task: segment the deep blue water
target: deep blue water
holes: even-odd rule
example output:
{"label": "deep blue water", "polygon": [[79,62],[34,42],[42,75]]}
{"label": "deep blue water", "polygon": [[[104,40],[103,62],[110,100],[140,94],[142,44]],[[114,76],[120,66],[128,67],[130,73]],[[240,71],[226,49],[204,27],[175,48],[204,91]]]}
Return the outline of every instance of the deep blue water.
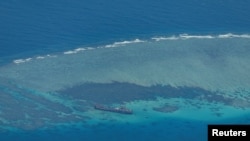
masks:
{"label": "deep blue water", "polygon": [[138,1],[128,0],[124,1],[116,0],[110,0],[106,1],[98,0],[76,0],[73,2],[69,0],[53,0],[55,1],[45,0],[41,1],[35,0],[14,1],[0,1],[0,29],[1,63],[25,56],[25,57],[36,54],[44,54],[61,51],[79,46],[85,46],[110,43],[112,42],[137,38],[147,38],[156,35],[169,35],[181,33],[186,33],[205,34],[210,33],[214,34],[219,33],[248,33],[250,28],[249,12],[250,2],[246,0],[238,1],[231,0],[227,1],[210,0],[168,1],[158,1],[146,0]]}
{"label": "deep blue water", "polygon": [[[107,44],[117,41],[131,40],[136,38],[143,39],[148,39],[154,36],[169,35],[174,35],[184,33],[199,35],[231,33],[250,34],[250,14],[249,9],[250,5],[250,1],[246,0],[237,1],[233,0],[190,0],[186,1],[176,0],[142,0],[138,1],[130,0],[73,0],[75,1],[67,0],[26,0],[22,1],[12,0],[0,2],[0,65],[11,63],[15,59],[24,58],[37,55],[41,55],[54,53],[76,48],[80,46],[95,46]],[[191,120],[173,119],[165,119],[167,120],[150,123],[124,124],[104,125],[100,123],[100,127],[65,127],[42,131],[38,129],[29,131],[18,132],[10,132],[0,129],[0,140],[22,141],[23,140],[58,140],[62,141],[95,140],[169,140],[174,139],[183,141],[188,140],[196,141],[205,140],[206,136],[206,123]],[[187,134],[182,139],[182,134],[191,130],[196,133],[189,136]],[[223,122],[233,123],[235,121],[231,119]],[[236,122],[242,121],[237,118]],[[241,122],[249,121],[249,115],[247,120]],[[115,131],[115,135],[111,132]]]}

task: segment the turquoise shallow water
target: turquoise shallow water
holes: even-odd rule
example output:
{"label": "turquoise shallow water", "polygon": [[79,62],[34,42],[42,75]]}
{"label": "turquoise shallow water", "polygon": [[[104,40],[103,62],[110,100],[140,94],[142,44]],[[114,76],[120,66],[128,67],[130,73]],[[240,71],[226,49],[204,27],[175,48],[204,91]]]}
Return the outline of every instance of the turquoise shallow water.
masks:
{"label": "turquoise shallow water", "polygon": [[[250,35],[246,34],[195,35],[182,34],[182,35],[154,37],[147,40],[138,39],[125,41],[94,47],[83,47],[48,55],[32,56],[28,58],[16,59],[11,63],[0,68],[1,88],[1,137],[6,140],[17,140],[21,139],[28,140],[53,140],[57,139],[64,140],[101,140],[133,140],[206,140],[206,131],[207,125],[216,123],[225,124],[249,124],[249,108],[250,104],[249,85],[248,48]],[[102,104],[112,106],[123,105],[133,110],[134,115],[125,115],[95,110],[94,104]]]}

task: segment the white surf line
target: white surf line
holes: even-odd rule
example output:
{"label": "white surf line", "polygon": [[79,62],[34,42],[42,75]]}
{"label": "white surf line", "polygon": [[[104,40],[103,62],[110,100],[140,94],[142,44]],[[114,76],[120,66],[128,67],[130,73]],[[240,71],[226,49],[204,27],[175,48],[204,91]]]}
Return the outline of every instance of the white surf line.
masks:
{"label": "white surf line", "polygon": [[187,39],[207,39],[222,38],[250,38],[250,34],[235,34],[229,33],[225,34],[213,35],[190,35],[186,33],[182,34],[180,34],[176,36],[177,35],[168,36],[152,37],[151,39],[156,41],[167,40],[172,40]]}
{"label": "white surf line", "polygon": [[119,42],[115,42],[112,44],[105,45],[104,48],[109,48],[122,46],[128,44],[139,43],[146,42],[146,41],[138,39],[137,39],[130,41],[125,41],[127,40]]}
{"label": "white surf line", "polygon": [[34,58],[28,58],[24,59],[19,59],[12,61],[17,64],[22,63],[28,62],[32,60]]}
{"label": "white surf line", "polygon": [[250,38],[250,34],[243,34],[239,35],[230,33],[226,34],[224,34],[216,36],[219,38]]}
{"label": "white surf line", "polygon": [[46,54],[48,55],[43,56],[39,56],[31,58],[32,57],[24,59],[19,59],[13,60],[13,63],[17,64],[24,63],[34,60],[39,60],[44,59],[48,57],[50,58],[54,58],[58,56],[54,55]]}
{"label": "white surf line", "polygon": [[96,48],[93,47],[86,47],[82,48],[76,48],[76,49],[63,52],[63,54],[67,55],[70,54],[74,54],[88,50],[92,50]]}
{"label": "white surf line", "polygon": [[[249,38],[250,40],[250,34],[235,34],[231,33],[215,35],[190,35],[186,33],[182,34],[169,36],[153,37],[150,39],[155,41],[168,40],[178,40],[183,39],[181,40],[190,39],[209,39],[220,38],[224,39],[231,38]],[[76,48],[76,49],[63,52],[63,54],[67,55],[71,54],[75,54],[81,52],[89,50],[92,50],[100,48],[110,48],[123,46],[129,44],[138,43],[147,42],[147,40],[142,40],[137,38],[134,40],[127,40],[119,42],[115,42],[112,44],[108,44],[103,46],[99,46],[95,48],[93,47]],[[52,55],[48,54],[49,55],[42,56],[32,57],[34,58],[18,59],[14,60],[13,63],[17,64],[24,63],[28,62],[32,60],[44,59],[48,57],[57,57],[56,55]]]}

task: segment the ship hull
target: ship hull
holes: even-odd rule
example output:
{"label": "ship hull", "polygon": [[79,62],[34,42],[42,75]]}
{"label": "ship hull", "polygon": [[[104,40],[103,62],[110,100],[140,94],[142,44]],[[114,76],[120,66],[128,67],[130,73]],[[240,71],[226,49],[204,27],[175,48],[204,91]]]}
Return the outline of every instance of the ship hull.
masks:
{"label": "ship hull", "polygon": [[117,108],[111,107],[100,105],[95,105],[94,108],[98,110],[106,111],[111,112],[123,114],[133,114],[133,111],[129,109],[125,108],[119,108],[115,107]]}

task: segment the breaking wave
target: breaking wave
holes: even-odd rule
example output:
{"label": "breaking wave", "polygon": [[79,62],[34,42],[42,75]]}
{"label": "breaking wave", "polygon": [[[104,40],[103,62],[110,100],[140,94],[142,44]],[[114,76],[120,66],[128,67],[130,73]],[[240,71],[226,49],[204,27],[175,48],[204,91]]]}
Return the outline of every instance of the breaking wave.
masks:
{"label": "breaking wave", "polygon": [[75,49],[49,55],[30,57],[23,59],[14,60],[11,64],[0,68],[0,76],[30,88],[38,89],[45,92],[59,90],[65,87],[70,87],[79,84],[88,82],[99,83],[109,83],[114,81],[131,83],[143,86],[162,85],[169,85],[175,87],[183,86],[194,87],[199,87],[208,90],[227,90],[234,91],[243,88],[250,89],[249,61],[250,43],[250,34],[237,34],[227,33],[229,34],[211,35],[194,35],[182,34],[173,36],[159,37],[153,37],[146,40],[139,39],[116,42],[110,44],[93,47],[80,47]]}
{"label": "breaking wave", "polygon": [[177,36],[160,37],[156,37],[150,38],[157,41],[164,40],[178,40],[182,39],[180,40],[187,39],[207,39],[222,38],[250,38],[250,35],[248,34],[243,34],[237,35],[239,34],[226,33],[228,34],[212,35],[195,35],[181,34]]}
{"label": "breaking wave", "polygon": [[[157,36],[150,38],[152,39],[144,40],[138,39],[132,40],[128,40],[117,42],[113,42],[115,43],[100,46],[96,47],[82,47],[71,50],[65,51],[62,53],[66,55],[79,53],[90,50],[93,50],[101,48],[108,48],[119,47],[124,46],[129,44],[133,44],[147,42],[167,40],[178,40],[197,39],[216,39],[240,38],[245,38],[250,39],[250,34],[235,34],[231,33],[215,35],[190,35],[185,33],[185,34],[174,35],[170,36]],[[52,55],[48,54],[48,55],[32,57],[21,59],[19,59],[13,60],[13,63],[18,64],[28,62],[34,60],[44,59],[46,58],[57,57],[57,55]]]}
{"label": "breaking wave", "polygon": [[[115,103],[126,103],[130,106],[147,105],[152,102],[148,108],[153,110],[149,112],[163,112],[163,114],[171,112],[180,111],[181,115],[177,114],[173,116],[179,117],[192,118],[198,111],[202,116],[195,117],[194,119],[221,119],[225,117],[234,117],[242,115],[250,111],[240,110],[237,108],[249,108],[250,104],[250,68],[249,63],[250,57],[249,53],[250,35],[246,34],[239,35],[229,33],[218,35],[193,35],[183,34],[172,36],[165,36],[155,37],[145,40],[139,39],[116,42],[112,44],[102,45],[94,47],[81,47],[63,52],[19,59],[5,66],[0,67],[0,80],[1,94],[5,99],[2,100],[2,105],[11,105],[13,110],[6,108],[2,117],[7,120],[3,125],[11,125],[26,129],[27,128],[38,128],[45,125],[44,119],[49,119],[56,124],[61,121],[66,122],[72,121],[95,120],[104,115],[89,116],[92,110],[86,108],[94,102],[110,104]],[[24,121],[28,122],[30,126],[26,124],[15,124],[20,122],[12,121],[13,117],[12,114]],[[44,105],[42,109],[30,106],[38,103]],[[32,113],[33,121],[25,117],[26,113]],[[23,110],[19,113],[14,110],[21,106]],[[189,102],[192,110],[184,109]],[[213,110],[214,105],[220,109],[219,113]],[[17,105],[15,102],[15,98],[22,99]],[[172,105],[167,104],[171,99],[175,101]],[[46,113],[45,118],[41,117],[41,113]],[[173,99],[181,99],[177,101]],[[203,110],[207,108],[211,110]]]}

